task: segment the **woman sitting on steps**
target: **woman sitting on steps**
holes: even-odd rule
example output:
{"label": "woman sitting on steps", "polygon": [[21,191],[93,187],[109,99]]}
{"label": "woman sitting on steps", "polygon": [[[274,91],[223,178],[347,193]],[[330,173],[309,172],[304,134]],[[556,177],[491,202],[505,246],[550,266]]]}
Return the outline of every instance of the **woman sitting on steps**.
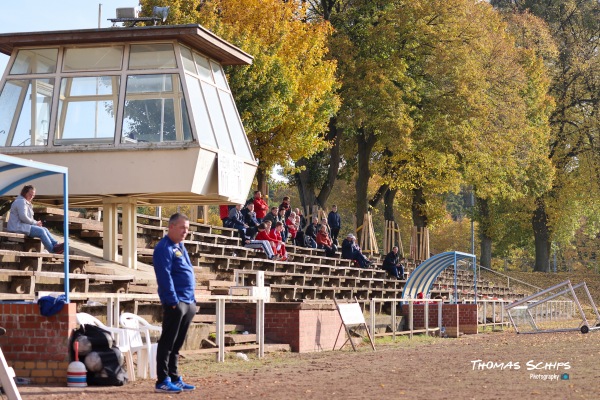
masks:
{"label": "woman sitting on steps", "polygon": [[30,185],[25,185],[20,194],[13,203],[10,210],[10,214],[7,226],[8,232],[22,233],[35,238],[40,238],[46,250],[51,253],[62,254],[64,250],[64,244],[58,242],[53,238],[48,229],[42,226],[42,221],[35,221],[32,203],[31,203],[36,193],[34,186]]}

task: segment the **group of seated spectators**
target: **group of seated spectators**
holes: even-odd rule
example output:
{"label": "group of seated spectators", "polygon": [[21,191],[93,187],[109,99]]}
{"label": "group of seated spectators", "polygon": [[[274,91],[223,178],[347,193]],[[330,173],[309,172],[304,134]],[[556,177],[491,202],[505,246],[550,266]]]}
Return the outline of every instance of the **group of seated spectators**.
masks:
{"label": "group of seated spectators", "polygon": [[[334,257],[338,250],[338,237],[341,227],[341,218],[337,211],[337,206],[333,205],[331,210],[326,218],[312,217],[309,224],[299,208],[292,209],[289,197],[283,197],[281,205],[269,207],[260,191],[255,191],[253,197],[247,201],[245,205],[239,204],[235,206],[221,206],[221,216],[224,226],[237,229],[246,247],[262,249],[269,259],[288,260],[285,245],[288,241],[296,246],[323,249],[327,257]],[[341,258],[352,260],[361,268],[369,268],[373,263],[363,254],[353,233],[349,233],[343,241],[341,247]],[[396,245],[385,258],[382,268],[387,271],[389,275],[399,279],[404,279],[404,269],[403,262],[399,261],[398,248]]]}
{"label": "group of seated spectators", "polygon": [[[255,191],[253,197],[247,201],[245,205],[240,204],[233,206],[220,206],[220,215],[225,227],[237,229],[240,236],[246,245],[250,244],[253,248],[258,248],[263,244],[251,242],[266,240],[275,243],[275,250],[271,256],[269,251],[265,251],[270,258],[285,258],[285,243],[289,242],[297,246],[323,249],[328,256],[334,256],[338,248],[337,237],[341,227],[341,219],[334,204],[327,218],[322,218],[320,222],[317,217],[312,218],[311,223],[308,223],[300,208],[293,209],[290,204],[290,198],[286,195],[279,206],[269,207],[260,191]],[[264,235],[271,236],[268,240]],[[279,249],[283,247],[283,254]]]}

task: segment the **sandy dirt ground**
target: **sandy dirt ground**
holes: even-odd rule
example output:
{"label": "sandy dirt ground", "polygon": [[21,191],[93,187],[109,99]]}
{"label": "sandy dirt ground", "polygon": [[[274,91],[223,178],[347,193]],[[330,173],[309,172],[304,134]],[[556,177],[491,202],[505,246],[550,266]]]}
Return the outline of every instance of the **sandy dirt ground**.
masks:
{"label": "sandy dirt ground", "polygon": [[23,400],[74,399],[113,400],[174,398],[181,399],[452,399],[600,399],[600,332],[591,332],[586,335],[575,332],[549,334],[523,335],[506,332],[465,336],[459,339],[419,338],[402,338],[393,343],[388,340],[378,344],[375,353],[368,346],[362,346],[356,353],[348,346],[342,351],[305,354],[269,354],[262,360],[252,359],[245,361],[232,355],[223,363],[216,364],[213,357],[188,357],[180,363],[187,382],[199,386],[195,392],[172,395],[153,393],[153,380],[139,380],[120,387],[82,389],[61,387],[21,386],[20,390]]}

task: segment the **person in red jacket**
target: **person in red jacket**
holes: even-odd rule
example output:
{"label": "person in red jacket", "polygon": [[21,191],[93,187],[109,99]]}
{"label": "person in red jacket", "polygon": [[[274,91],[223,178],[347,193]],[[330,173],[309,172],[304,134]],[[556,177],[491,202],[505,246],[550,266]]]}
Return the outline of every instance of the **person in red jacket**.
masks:
{"label": "person in red jacket", "polygon": [[259,223],[257,227],[258,231],[254,240],[248,240],[244,246],[247,247],[257,249],[262,249],[270,260],[278,260],[281,258],[275,254],[276,248],[275,243],[271,239],[269,235],[266,230],[266,225],[263,223]]}
{"label": "person in red jacket", "polygon": [[292,243],[295,243],[295,239],[298,231],[299,229],[299,221],[297,217],[295,212],[291,212],[289,216],[286,220],[286,223],[289,235],[292,240]]}
{"label": "person in red jacket", "polygon": [[276,254],[280,255],[282,261],[287,261],[287,254],[286,250],[285,245],[282,240],[282,236],[281,234],[284,228],[282,222],[278,221],[275,226],[271,231],[270,235],[272,239],[276,245]]}
{"label": "person in red jacket", "polygon": [[219,206],[220,218],[223,224],[223,226],[226,226],[228,219],[230,208],[230,206],[226,205],[221,205]]}
{"label": "person in red jacket", "polygon": [[327,230],[327,225],[321,225],[316,237],[316,241],[319,249],[324,249],[327,257],[334,257],[336,252],[337,248],[333,243],[331,239]]}
{"label": "person in red jacket", "polygon": [[254,201],[253,199],[254,206],[254,210],[256,214],[256,217],[259,223],[264,219],[269,208],[268,204],[263,200],[261,192],[257,190],[257,191],[254,192]]}

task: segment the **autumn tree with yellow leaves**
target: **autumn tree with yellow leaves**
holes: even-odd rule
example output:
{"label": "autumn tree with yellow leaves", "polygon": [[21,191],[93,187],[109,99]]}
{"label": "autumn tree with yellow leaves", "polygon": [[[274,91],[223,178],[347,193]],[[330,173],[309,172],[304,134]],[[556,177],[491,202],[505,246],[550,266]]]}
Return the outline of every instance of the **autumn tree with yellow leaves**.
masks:
{"label": "autumn tree with yellow leaves", "polygon": [[339,106],[339,100],[336,93],[335,62],[327,58],[327,40],[332,31],[327,21],[308,21],[302,1],[261,0],[208,0],[200,2],[185,0],[141,0],[143,14],[150,15],[153,6],[170,6],[170,12],[166,24],[198,23],[253,56],[255,60],[251,66],[226,69],[229,83],[254,154],[259,161],[257,176],[259,189],[265,190],[267,177],[275,164],[286,166],[303,157],[309,156],[329,145],[324,136],[329,120],[336,112]]}

